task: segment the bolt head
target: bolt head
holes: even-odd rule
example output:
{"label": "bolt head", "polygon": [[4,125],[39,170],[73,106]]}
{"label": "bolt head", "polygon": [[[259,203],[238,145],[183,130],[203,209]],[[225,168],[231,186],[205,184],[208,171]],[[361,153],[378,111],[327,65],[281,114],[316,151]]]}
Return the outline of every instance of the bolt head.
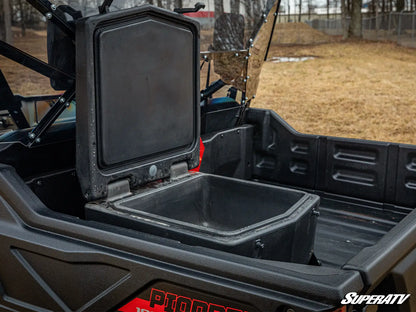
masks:
{"label": "bolt head", "polygon": [[28,134],[28,136],[30,139],[34,139],[35,138],[35,134],[32,132]]}
{"label": "bolt head", "polygon": [[62,103],[64,103],[65,102],[65,98],[62,97],[58,100]]}
{"label": "bolt head", "polygon": [[41,141],[41,139],[40,138],[36,138],[35,142],[38,143],[42,142]]}
{"label": "bolt head", "polygon": [[235,56],[238,57],[239,55],[239,53],[235,53]]}
{"label": "bolt head", "polygon": [[54,11],[56,10],[56,8],[55,4],[51,4],[50,8]]}
{"label": "bolt head", "polygon": [[48,12],[45,14],[45,17],[50,20],[52,17],[52,13]]}

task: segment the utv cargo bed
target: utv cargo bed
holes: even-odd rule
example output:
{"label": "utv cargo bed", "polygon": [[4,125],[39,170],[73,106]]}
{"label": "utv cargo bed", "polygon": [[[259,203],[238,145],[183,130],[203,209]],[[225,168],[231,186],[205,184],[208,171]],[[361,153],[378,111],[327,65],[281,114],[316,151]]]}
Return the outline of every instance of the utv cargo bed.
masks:
{"label": "utv cargo bed", "polygon": [[[342,307],[341,300],[348,294],[415,293],[416,255],[416,146],[309,135],[297,133],[274,112],[248,107],[256,92],[261,65],[265,59],[280,1],[267,1],[264,13],[258,17],[244,51],[244,29],[235,40],[219,40],[220,31],[215,31],[215,51],[199,54],[199,25],[187,17],[148,5],[108,13],[111,1],[104,2],[99,15],[78,19],[79,13],[66,7],[57,8],[45,0],[29,0],[34,6],[59,27],[59,32],[50,32],[76,50],[76,59],[69,48],[62,50],[70,67],[76,63],[76,73],[66,73],[14,49],[9,55],[52,78],[54,84],[68,87],[41,121],[31,129],[25,124],[18,104],[25,99],[14,97],[6,81],[0,81],[9,103],[7,107],[20,129],[0,135],[0,309],[7,311],[232,312],[282,312],[367,310],[364,306]],[[201,91],[199,85],[200,62],[213,62],[221,79]],[[76,105],[77,120],[53,123],[63,110],[72,105]],[[233,18],[241,25],[245,17],[226,13],[217,24],[230,31]],[[213,94],[226,84],[231,86],[225,99],[212,100]],[[415,302],[413,297],[396,311],[414,311]],[[69,15],[76,19],[75,23],[63,19]],[[13,49],[3,44],[3,50]]]}

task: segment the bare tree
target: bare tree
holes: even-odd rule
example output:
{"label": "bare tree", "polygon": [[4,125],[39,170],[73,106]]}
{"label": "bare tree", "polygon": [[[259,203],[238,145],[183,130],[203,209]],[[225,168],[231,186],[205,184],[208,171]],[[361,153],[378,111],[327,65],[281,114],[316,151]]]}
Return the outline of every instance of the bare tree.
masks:
{"label": "bare tree", "polygon": [[12,38],[11,17],[11,11],[10,0],[3,0],[2,5],[3,3],[3,7],[4,31],[4,39],[7,43],[11,44],[12,42]]}
{"label": "bare tree", "polygon": [[175,0],[174,3],[175,8],[182,8],[183,6],[183,1],[181,0]]}
{"label": "bare tree", "polygon": [[346,20],[347,14],[347,9],[346,0],[341,0],[341,20],[343,32],[343,37],[344,39],[348,37],[347,22],[347,18]]}
{"label": "bare tree", "polygon": [[231,13],[238,14],[240,13],[240,0],[231,0],[230,4],[231,8]]}
{"label": "bare tree", "polygon": [[327,0],[327,19],[329,19],[330,13],[329,14],[330,6],[330,0]]}
{"label": "bare tree", "polygon": [[352,0],[351,18],[351,22],[349,27],[348,36],[351,37],[361,38],[362,36],[362,16],[361,12],[362,4],[362,0]]}
{"label": "bare tree", "polygon": [[18,0],[18,4],[20,17],[21,31],[22,36],[25,36],[26,34],[26,10],[24,9],[23,0]]}
{"label": "bare tree", "polygon": [[299,0],[299,11],[298,22],[301,22],[302,10],[302,0]]}
{"label": "bare tree", "polygon": [[396,10],[399,12],[403,11],[405,8],[405,1],[403,0],[397,0],[396,3]]}
{"label": "bare tree", "polygon": [[259,18],[262,14],[262,5],[261,0],[253,0],[252,3],[253,10],[253,14],[254,20],[260,19]]}
{"label": "bare tree", "polygon": [[224,7],[223,0],[214,0],[215,12],[216,17],[217,17],[221,16],[224,12]]}

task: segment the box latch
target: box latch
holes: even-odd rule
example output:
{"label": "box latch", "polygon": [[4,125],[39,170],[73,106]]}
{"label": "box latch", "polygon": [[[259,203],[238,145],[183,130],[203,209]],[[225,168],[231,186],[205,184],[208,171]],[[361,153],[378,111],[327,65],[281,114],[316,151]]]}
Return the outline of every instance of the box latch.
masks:
{"label": "box latch", "polygon": [[106,199],[110,201],[122,198],[131,195],[130,184],[128,179],[124,179],[126,180],[121,180],[109,183],[107,187],[108,195]]}
{"label": "box latch", "polygon": [[189,175],[188,166],[187,162],[181,162],[172,165],[170,170],[171,176],[170,174],[170,179],[173,181],[180,179]]}

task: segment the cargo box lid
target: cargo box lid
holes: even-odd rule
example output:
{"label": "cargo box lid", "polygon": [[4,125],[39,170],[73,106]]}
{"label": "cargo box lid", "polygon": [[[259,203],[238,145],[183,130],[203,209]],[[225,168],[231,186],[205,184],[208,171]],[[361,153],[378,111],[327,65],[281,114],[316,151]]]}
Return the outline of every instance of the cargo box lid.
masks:
{"label": "cargo box lid", "polygon": [[78,21],[76,27],[76,61],[77,75],[76,79],[77,121],[77,172],[84,195],[89,201],[106,197],[108,184],[116,181],[128,179],[131,187],[168,177],[173,164],[186,162],[189,169],[198,167],[199,156],[199,24],[181,15],[148,5],[136,8],[89,17]]}

